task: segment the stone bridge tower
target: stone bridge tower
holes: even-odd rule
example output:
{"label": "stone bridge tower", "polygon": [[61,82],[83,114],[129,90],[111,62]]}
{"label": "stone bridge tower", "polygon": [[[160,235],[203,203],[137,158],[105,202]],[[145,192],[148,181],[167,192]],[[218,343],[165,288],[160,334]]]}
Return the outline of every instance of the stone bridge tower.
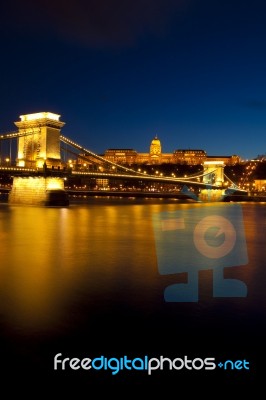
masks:
{"label": "stone bridge tower", "polygon": [[40,113],[29,114],[20,116],[21,121],[15,122],[15,124],[18,128],[21,135],[18,140],[18,149],[17,166],[32,168],[43,168],[44,164],[49,168],[53,167],[57,168],[61,166],[60,143],[60,130],[66,123],[59,121],[60,115],[49,112],[38,112]]}
{"label": "stone bridge tower", "polygon": [[216,160],[218,161],[206,161],[203,163],[204,171],[204,175],[203,180],[206,184],[210,184],[222,187],[224,180],[224,161],[220,161]]}
{"label": "stone bridge tower", "polygon": [[[206,161],[203,163],[204,171],[203,181],[206,185],[206,188],[200,190],[199,199],[201,201],[221,201],[224,195],[223,182],[224,184],[224,162],[218,160],[216,161]],[[216,185],[217,187],[216,189],[212,189],[208,188],[208,185]]]}
{"label": "stone bridge tower", "polygon": [[21,121],[15,123],[19,130],[18,145],[17,166],[21,167],[30,168],[33,170],[32,176],[14,176],[13,181],[12,188],[9,194],[9,203],[14,204],[44,205],[51,206],[66,206],[70,203],[67,194],[64,188],[64,179],[62,175],[60,147],[60,129],[64,126],[63,122],[59,121],[60,116],[49,112],[41,112],[33,114],[21,115]]}

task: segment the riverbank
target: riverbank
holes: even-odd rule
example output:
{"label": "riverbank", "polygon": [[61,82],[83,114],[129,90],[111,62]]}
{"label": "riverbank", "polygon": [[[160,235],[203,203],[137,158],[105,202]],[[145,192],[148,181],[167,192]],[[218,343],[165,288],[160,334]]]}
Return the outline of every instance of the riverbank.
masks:
{"label": "riverbank", "polygon": [[[192,192],[188,194],[180,192],[161,192],[125,191],[117,191],[93,190],[89,191],[77,190],[65,190],[70,198],[70,202],[74,198],[88,197],[117,198],[142,198],[167,199],[188,201],[197,202],[199,201],[196,194]],[[232,194],[226,196],[219,201],[224,202],[259,202],[266,203],[266,195],[252,195]],[[0,202],[8,202],[8,190],[0,192]]]}
{"label": "riverbank", "polygon": [[249,195],[235,195],[231,194],[233,195],[227,195],[224,199],[223,201],[228,202],[266,202],[266,196],[261,196],[255,195],[257,196]]}
{"label": "riverbank", "polygon": [[[129,191],[119,191],[97,190],[88,191],[76,190],[67,190],[68,195],[72,197],[74,196],[77,197],[86,196],[91,197],[104,197],[137,198],[155,198],[172,199],[176,199],[194,201],[198,201],[196,193],[192,192],[187,193],[177,192],[159,192]],[[266,202],[266,196],[234,194],[230,194],[232,195],[227,195],[220,200],[223,202],[248,202]]]}

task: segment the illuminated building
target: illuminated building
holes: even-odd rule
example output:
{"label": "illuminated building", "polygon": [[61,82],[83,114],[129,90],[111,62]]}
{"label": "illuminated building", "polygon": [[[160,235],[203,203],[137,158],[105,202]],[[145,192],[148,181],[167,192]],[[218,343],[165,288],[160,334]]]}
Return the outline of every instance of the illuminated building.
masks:
{"label": "illuminated building", "polygon": [[254,188],[256,191],[260,191],[265,192],[266,190],[266,179],[255,179],[254,184]]}
{"label": "illuminated building", "polygon": [[105,151],[104,157],[106,160],[120,164],[128,164],[130,165],[136,163],[137,158],[138,154],[135,150],[131,149],[109,149]]}
{"label": "illuminated building", "polygon": [[241,158],[239,156],[235,155],[230,155],[232,156],[207,156],[206,161],[223,161],[225,165],[235,165],[241,162]]}
{"label": "illuminated building", "polygon": [[192,165],[202,164],[204,160],[205,161],[206,161],[207,155],[205,151],[204,150],[194,149],[179,149],[174,151],[173,156],[174,162],[176,163]]}
{"label": "illuminated building", "polygon": [[234,165],[240,162],[240,157],[235,155],[229,156],[208,156],[205,150],[199,149],[178,149],[173,151],[173,153],[163,153],[160,139],[156,136],[152,140],[150,144],[150,151],[146,153],[139,153],[133,149],[110,149],[106,150],[103,156],[106,159],[115,163],[131,165],[132,164],[177,164],[198,165],[202,165],[204,161],[223,161],[225,165]]}
{"label": "illuminated building", "polygon": [[162,153],[162,149],[161,142],[156,135],[152,140],[150,145],[150,149],[149,153],[139,153],[135,150],[131,149],[110,149],[106,150],[104,154],[104,158],[110,161],[120,164],[129,164],[127,165],[136,164],[156,164],[169,163],[173,162],[173,154],[169,153]]}

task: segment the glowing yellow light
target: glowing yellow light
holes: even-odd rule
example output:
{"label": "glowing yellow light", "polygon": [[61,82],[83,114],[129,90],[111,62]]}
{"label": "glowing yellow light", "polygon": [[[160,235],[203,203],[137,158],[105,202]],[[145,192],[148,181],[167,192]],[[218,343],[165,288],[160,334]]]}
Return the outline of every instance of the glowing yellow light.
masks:
{"label": "glowing yellow light", "polygon": [[37,160],[36,163],[36,167],[38,168],[42,168],[44,165],[44,161],[42,160]]}
{"label": "glowing yellow light", "polygon": [[34,120],[43,119],[50,119],[54,120],[59,121],[60,115],[49,112],[38,112],[40,113],[36,113],[23,115],[20,116],[22,122],[30,121]]}
{"label": "glowing yellow light", "polygon": [[56,189],[63,189],[64,187],[63,180],[55,178],[48,178],[47,181],[47,190]]}
{"label": "glowing yellow light", "polygon": [[204,161],[204,165],[224,165],[224,162],[222,161]]}
{"label": "glowing yellow light", "polygon": [[21,167],[25,167],[25,161],[23,160],[19,160],[18,162],[18,166]]}

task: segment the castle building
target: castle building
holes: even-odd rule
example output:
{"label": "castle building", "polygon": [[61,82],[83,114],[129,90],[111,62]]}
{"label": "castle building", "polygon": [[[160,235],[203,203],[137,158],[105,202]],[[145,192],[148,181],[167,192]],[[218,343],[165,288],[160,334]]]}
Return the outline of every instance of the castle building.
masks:
{"label": "castle building", "polygon": [[173,153],[162,153],[162,147],[160,139],[156,136],[152,140],[150,144],[150,148],[148,153],[139,153],[135,150],[131,149],[110,149],[106,150],[104,154],[104,158],[110,161],[120,164],[129,164],[127,165],[136,164],[154,164],[171,163],[175,163],[174,156],[173,158]]}
{"label": "castle building", "polygon": [[199,165],[203,163],[203,161],[206,161],[207,157],[206,151],[198,149],[176,149],[173,154],[173,158],[175,163],[185,164],[192,165]]}
{"label": "castle building", "polygon": [[178,149],[173,151],[173,153],[163,153],[160,139],[156,136],[151,140],[149,151],[148,153],[139,153],[133,149],[107,149],[103,156],[107,160],[119,164],[125,164],[129,165],[136,164],[145,164],[149,165],[156,164],[176,164],[199,165],[205,161],[218,160],[223,161],[227,165],[234,165],[240,162],[240,157],[235,155],[229,156],[208,156],[205,150],[197,149]]}
{"label": "castle building", "polygon": [[107,149],[104,154],[104,158],[109,161],[119,164],[129,164],[127,165],[135,164],[137,159],[138,155],[137,151],[132,149]]}

